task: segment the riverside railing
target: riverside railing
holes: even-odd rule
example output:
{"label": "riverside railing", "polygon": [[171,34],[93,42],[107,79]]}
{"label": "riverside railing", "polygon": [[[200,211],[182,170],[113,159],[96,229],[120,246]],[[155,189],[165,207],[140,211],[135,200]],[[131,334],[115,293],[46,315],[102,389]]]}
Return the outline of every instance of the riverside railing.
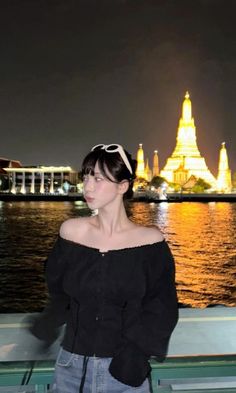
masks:
{"label": "riverside railing", "polygon": [[[152,381],[153,393],[186,392],[212,393],[231,392],[236,393],[236,308],[224,307],[216,307],[207,309],[180,309],[180,319],[171,339],[167,361],[161,364],[151,359],[152,372],[151,376]],[[33,337],[29,337],[25,328],[24,319],[27,314],[0,314],[0,393],[43,393],[50,392],[55,359],[60,343],[56,342],[46,355],[39,355],[36,348],[38,344]]]}

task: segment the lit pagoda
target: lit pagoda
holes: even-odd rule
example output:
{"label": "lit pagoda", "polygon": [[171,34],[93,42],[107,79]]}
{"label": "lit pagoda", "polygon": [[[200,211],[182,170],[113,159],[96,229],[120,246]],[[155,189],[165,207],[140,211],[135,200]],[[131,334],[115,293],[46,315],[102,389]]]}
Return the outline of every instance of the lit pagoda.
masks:
{"label": "lit pagoda", "polygon": [[144,157],[144,153],[143,148],[141,142],[139,145],[139,148],[137,152],[137,163],[136,176],[138,177],[145,178],[145,168]]}
{"label": "lit pagoda", "polygon": [[145,172],[145,176],[144,176],[147,181],[149,182],[152,180],[153,174],[152,176],[152,171],[149,166],[149,162],[147,157],[146,161]]}
{"label": "lit pagoda", "polygon": [[230,192],[232,188],[231,177],[231,172],[229,168],[227,151],[225,146],[225,142],[223,142],[222,145],[220,152],[219,161],[218,171],[217,182],[217,189],[219,192],[223,192],[225,193]]}
{"label": "lit pagoda", "polygon": [[187,182],[192,175],[197,178],[201,178],[215,188],[216,184],[216,179],[209,170],[203,157],[202,158],[197,145],[196,134],[196,129],[192,115],[192,106],[189,94],[187,91],[182,106],[182,117],[180,118],[177,136],[177,141],[175,149],[170,158],[168,158],[165,166],[159,175],[167,180],[167,181],[176,183],[182,185]]}
{"label": "lit pagoda", "polygon": [[156,150],[154,151],[153,164],[153,177],[158,176],[159,176],[159,164],[158,151]]}

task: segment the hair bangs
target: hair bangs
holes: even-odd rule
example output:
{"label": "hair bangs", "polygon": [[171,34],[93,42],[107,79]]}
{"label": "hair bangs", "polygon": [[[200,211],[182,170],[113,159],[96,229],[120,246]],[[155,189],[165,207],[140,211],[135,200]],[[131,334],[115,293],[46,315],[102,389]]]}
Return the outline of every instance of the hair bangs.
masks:
{"label": "hair bangs", "polygon": [[92,152],[86,156],[82,164],[82,176],[87,175],[89,174],[93,176],[94,175],[94,171],[97,160],[97,158]]}
{"label": "hair bangs", "polygon": [[82,166],[82,177],[88,175],[95,176],[95,167],[97,163],[99,172],[107,179],[112,182],[116,183],[120,183],[121,181],[126,180],[129,182],[129,187],[128,191],[124,195],[124,199],[132,197],[133,191],[133,183],[136,176],[135,176],[137,161],[133,160],[130,154],[125,150],[125,153],[130,164],[132,169],[133,173],[131,174],[124,162],[121,155],[120,155],[119,151],[112,152],[101,148],[90,151],[83,161]]}
{"label": "hair bangs", "polygon": [[82,176],[86,175],[90,175],[94,176],[95,172],[95,167],[98,163],[98,167],[101,172],[102,175],[108,179],[108,180],[113,181],[115,181],[110,178],[108,173],[109,169],[109,161],[110,160],[106,159],[106,154],[104,154],[104,151],[99,150],[101,151],[91,151],[85,158],[82,165]]}

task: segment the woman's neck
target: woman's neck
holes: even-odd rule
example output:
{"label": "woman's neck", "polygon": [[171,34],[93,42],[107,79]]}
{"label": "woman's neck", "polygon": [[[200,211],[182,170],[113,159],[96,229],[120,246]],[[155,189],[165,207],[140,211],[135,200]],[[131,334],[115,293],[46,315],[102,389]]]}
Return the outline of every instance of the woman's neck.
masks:
{"label": "woman's neck", "polygon": [[94,217],[96,217],[96,225],[98,226],[99,230],[103,232],[105,236],[111,236],[116,233],[119,233],[124,230],[131,224],[132,224],[130,220],[128,219],[123,202],[122,204],[117,206],[113,206],[111,209],[107,207],[108,208],[105,208],[99,209],[98,214]]}

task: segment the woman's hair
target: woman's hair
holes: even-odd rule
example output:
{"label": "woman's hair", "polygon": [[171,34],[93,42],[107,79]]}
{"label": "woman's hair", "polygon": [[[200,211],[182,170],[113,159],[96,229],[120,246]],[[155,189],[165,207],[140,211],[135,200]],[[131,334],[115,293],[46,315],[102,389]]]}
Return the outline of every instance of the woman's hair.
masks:
{"label": "woman's hair", "polygon": [[[127,180],[129,183],[129,187],[127,191],[124,195],[124,198],[127,199],[132,198],[133,194],[133,183],[136,176],[135,174],[136,170],[137,162],[136,160],[132,159],[131,154],[124,150],[126,156],[130,164],[133,173],[131,174],[118,151],[114,152],[106,152],[105,149],[97,149],[89,152],[83,161],[82,166],[82,177],[87,174],[94,175],[94,169],[97,162],[100,172],[101,170],[102,175],[110,181],[117,183],[119,183],[123,180]],[[113,179],[108,175],[110,174],[112,175]]]}

